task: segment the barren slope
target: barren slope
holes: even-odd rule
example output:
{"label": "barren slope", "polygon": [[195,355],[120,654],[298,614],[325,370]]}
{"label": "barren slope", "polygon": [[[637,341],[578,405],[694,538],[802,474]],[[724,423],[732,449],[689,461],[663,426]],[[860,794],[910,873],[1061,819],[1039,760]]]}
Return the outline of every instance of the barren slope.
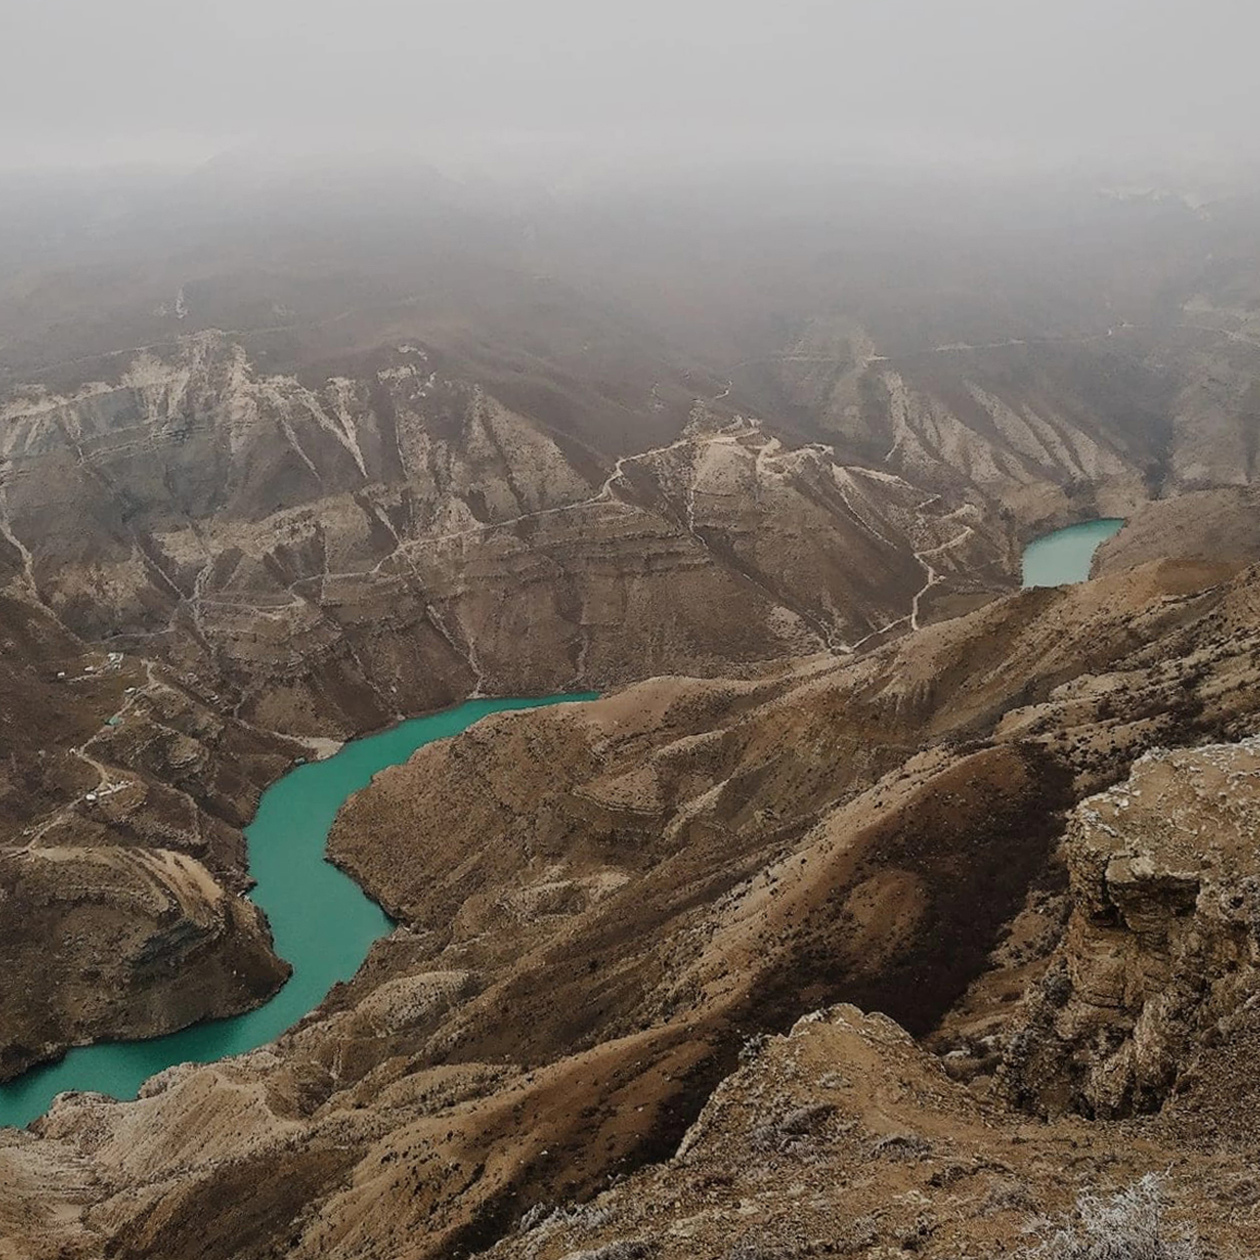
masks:
{"label": "barren slope", "polygon": [[[597,703],[494,718],[384,774],[343,811],[332,852],[401,915],[401,928],[376,948],[359,976],[274,1047],[216,1065],[171,1069],[133,1105],[67,1097],[3,1161],[10,1186],[29,1184],[39,1161],[89,1170],[91,1190],[57,1192],[64,1224],[30,1244],[120,1255],[219,1256],[445,1256],[492,1243],[531,1206],[591,1195],[609,1175],[670,1153],[752,1032],[786,1030],[801,1014],[840,999],[883,1010],[924,1034],[1000,959],[1004,923],[1066,882],[1052,855],[1064,807],[1118,778],[1146,747],[1250,729],[1257,704],[1257,573],[1163,563],[1079,588],[1022,593],[847,664],[817,657],[755,682],[657,680]],[[917,1121],[943,1161],[1011,1160],[987,1142],[1003,1111],[984,1112],[897,1033],[875,1064],[845,1047],[862,1025],[824,1036],[797,1093],[779,1100],[774,1076],[729,1088],[769,1090],[770,1104],[738,1123],[770,1127],[768,1151],[810,1138],[839,1193],[859,1151],[893,1133],[918,1152],[907,1117],[839,1126],[848,1095],[825,1095],[836,1111],[813,1112],[814,1075],[873,1082],[903,1055],[946,1111]],[[1048,1162],[1063,1141],[1091,1144],[1077,1172],[1092,1179],[1123,1140],[1134,1172],[1166,1162],[1173,1138],[1088,1137],[1075,1123],[1043,1137]],[[1038,1205],[1060,1203],[1072,1190],[1031,1150],[1009,1167]],[[986,1179],[970,1187],[943,1173],[942,1216],[995,1189]],[[914,1189],[893,1156],[860,1204]],[[825,1224],[846,1210],[833,1196],[816,1209]],[[895,1212],[860,1248],[903,1227]],[[967,1233],[957,1222],[939,1234],[943,1248]],[[994,1237],[1012,1237],[1017,1217],[1001,1217]],[[1226,1158],[1221,1177],[1243,1175]]]}

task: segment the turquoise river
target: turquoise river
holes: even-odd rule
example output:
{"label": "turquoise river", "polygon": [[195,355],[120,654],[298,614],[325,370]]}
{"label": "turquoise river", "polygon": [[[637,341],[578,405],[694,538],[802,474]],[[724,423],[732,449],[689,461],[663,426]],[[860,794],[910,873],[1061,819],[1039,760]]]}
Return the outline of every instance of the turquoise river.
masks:
{"label": "turquoise river", "polygon": [[[24,1125],[45,1111],[55,1094],[67,1090],[93,1090],[119,1098],[133,1098],[144,1080],[176,1063],[209,1061],[248,1051],[272,1040],[320,1003],[332,985],[355,974],[373,941],[391,929],[390,920],[353,881],[323,859],[326,837],[341,804],[380,770],[406,760],[421,745],[456,734],[490,712],[595,698],[595,692],[535,699],[473,700],[453,709],[405,722],[378,734],[350,742],[330,759],[298,767],[265,791],[254,822],[247,828],[250,869],[257,882],[252,897],[268,916],[278,953],[293,965],[293,976],[269,1002],[245,1015],[196,1025],[173,1034],[145,1041],[97,1044],[71,1050],[60,1062],[33,1070],[0,1089],[0,1124]],[[1096,547],[1119,531],[1124,520],[1109,517],[1073,525],[1033,540],[1023,554],[1023,586],[1051,586],[1086,581]]]}
{"label": "turquoise river", "polygon": [[0,1124],[23,1126],[44,1112],[59,1091],[87,1090],[132,1099],[145,1079],[177,1063],[209,1061],[245,1052],[271,1041],[319,1004],[334,983],[352,977],[374,941],[391,929],[391,920],[350,878],[323,859],[327,835],[340,806],[382,769],[403,762],[420,746],[456,734],[489,713],[597,698],[594,692],[533,699],[479,699],[442,712],[410,720],[375,735],[352,741],[329,759],[297,767],[263,793],[254,822],[246,829],[250,870],[257,883],[251,895],[268,916],[277,952],[294,966],[291,978],[267,1004],[240,1016],[198,1024],[173,1034],[143,1041],[100,1043],[70,1050],[60,1062],[32,1070],[0,1088]]}
{"label": "turquoise river", "polygon": [[1102,518],[1073,525],[1034,539],[1024,550],[1022,581],[1024,587],[1054,586],[1082,582],[1089,578],[1093,556],[1099,545],[1117,533],[1124,523],[1122,518]]}

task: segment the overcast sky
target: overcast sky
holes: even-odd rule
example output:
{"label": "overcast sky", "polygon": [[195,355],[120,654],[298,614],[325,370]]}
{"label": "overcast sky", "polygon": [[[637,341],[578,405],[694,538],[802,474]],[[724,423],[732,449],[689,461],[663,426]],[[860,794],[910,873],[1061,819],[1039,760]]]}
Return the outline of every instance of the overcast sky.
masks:
{"label": "overcast sky", "polygon": [[1260,153],[1260,0],[620,0],[61,0],[0,0],[0,166],[181,156],[190,160],[248,143],[347,146],[460,143],[476,135],[574,137],[609,145],[687,147],[698,139],[729,150],[841,153],[865,150],[930,156],[1026,160],[1107,154],[1212,160]]}

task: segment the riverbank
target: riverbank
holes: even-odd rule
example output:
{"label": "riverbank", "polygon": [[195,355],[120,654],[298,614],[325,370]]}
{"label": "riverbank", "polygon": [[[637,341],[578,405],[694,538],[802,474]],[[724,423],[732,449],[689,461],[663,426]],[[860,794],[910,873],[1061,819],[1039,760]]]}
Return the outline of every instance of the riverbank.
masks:
{"label": "riverbank", "polygon": [[133,1098],[145,1080],[179,1062],[207,1062],[252,1050],[276,1038],[319,1004],[333,985],[355,974],[374,941],[391,930],[392,921],[351,879],[324,858],[327,835],[341,806],[385,767],[402,763],[424,744],[455,735],[491,713],[594,699],[598,693],[585,692],[538,698],[478,699],[349,742],[323,759],[298,766],[266,790],[247,832],[250,875],[257,881],[249,898],[264,911],[270,924],[276,952],[293,966],[292,976],[270,1001],[245,1014],[192,1026],[166,1036],[135,1042],[101,1043],[71,1049],[60,1061],[34,1069],[0,1088],[0,1124],[23,1126],[44,1112],[57,1094],[71,1089],[98,1092],[117,1098]]}

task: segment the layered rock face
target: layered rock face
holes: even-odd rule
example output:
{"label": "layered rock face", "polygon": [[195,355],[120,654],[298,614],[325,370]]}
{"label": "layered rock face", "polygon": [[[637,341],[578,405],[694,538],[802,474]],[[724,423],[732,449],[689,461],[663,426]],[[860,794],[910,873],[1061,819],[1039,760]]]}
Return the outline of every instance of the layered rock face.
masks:
{"label": "layered rock face", "polygon": [[[1254,485],[1260,344],[1252,311],[1225,308],[1202,292],[1187,295],[1180,310],[1153,312],[1136,303],[1123,319],[1110,307],[1089,313],[1084,328],[1001,332],[1001,321],[991,321],[987,336],[957,335],[954,312],[945,313],[934,335],[908,336],[894,316],[856,303],[844,316],[817,315],[801,320],[794,340],[762,357],[755,377],[737,378],[751,387],[755,380],[809,414],[820,432],[918,483],[938,488],[966,486],[1030,531],[1089,516],[1135,516],[1149,502]],[[1168,533],[1166,550],[1147,549],[1142,560],[1181,552],[1175,532]]]}
{"label": "layered rock face", "polygon": [[60,1053],[64,1046],[102,1038],[139,1038],[247,1009],[270,996],[290,972],[272,953],[266,922],[253,904],[229,894],[196,859],[168,850],[42,846],[17,854],[0,854],[0,895],[4,901],[3,938],[5,965],[30,982],[7,985],[0,997],[0,1015],[7,1033],[0,1068],[6,1077]]}
{"label": "layered rock face", "polygon": [[46,608],[18,595],[0,599],[0,629],[9,648],[0,671],[5,688],[0,744],[0,950],[7,979],[0,992],[0,1077],[6,1078],[72,1045],[103,1037],[149,1036],[256,1005],[271,995],[288,973],[271,952],[268,926],[241,894],[249,886],[242,828],[262,787],[306,748],[216,714],[151,662],[91,648],[66,630]]}
{"label": "layered rock face", "polygon": [[1004,1069],[1007,1086],[1044,1110],[1069,1106],[1105,1116],[1155,1110],[1195,1074],[1197,1056],[1249,1003],[1257,991],[1260,950],[1260,886],[1255,840],[1260,822],[1260,742],[1253,740],[1142,756],[1125,783],[1082,802],[1073,813],[1065,844],[1074,908],[1062,945],[1032,1005],[1029,1025],[1010,1044]]}
{"label": "layered rock face", "polygon": [[1024,525],[1054,521],[1072,514],[1125,515],[1163,489],[1161,472],[1169,445],[1167,383],[1143,372],[1137,347],[1102,347],[1106,335],[1071,338],[1063,346],[1015,339],[990,345],[955,343],[884,354],[857,318],[853,321],[813,320],[806,323],[799,340],[776,357],[775,369],[786,395],[809,408],[825,431],[839,433],[908,478],[937,486],[969,486]]}
{"label": "layered rock face", "polygon": [[787,448],[757,423],[695,409],[683,435],[662,447],[622,456],[607,473],[597,456],[471,387],[440,378],[415,346],[383,354],[370,376],[330,379],[318,389],[256,371],[239,345],[206,333],[186,341],[168,362],[142,356],[115,382],[89,385],[76,394],[17,397],[4,412],[5,531],[21,555],[25,586],[76,632],[175,661],[247,717],[289,731],[344,735],[475,692],[544,692],[671,670],[708,673],[821,645],[842,650],[918,621],[941,596],[982,596],[1002,584],[1009,543],[964,497],[944,500],[895,475],[841,461],[829,447]]}

